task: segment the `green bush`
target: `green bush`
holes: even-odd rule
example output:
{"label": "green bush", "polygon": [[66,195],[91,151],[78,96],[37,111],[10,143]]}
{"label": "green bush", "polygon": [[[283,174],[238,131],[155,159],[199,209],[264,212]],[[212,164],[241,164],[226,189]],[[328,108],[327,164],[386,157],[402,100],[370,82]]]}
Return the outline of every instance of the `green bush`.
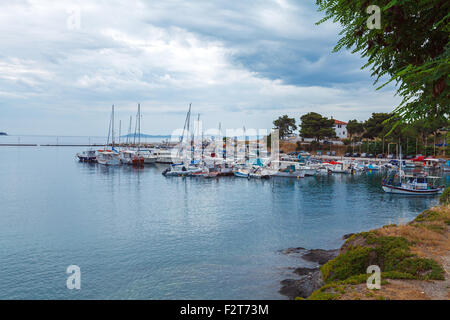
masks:
{"label": "green bush", "polygon": [[374,264],[380,266],[381,270],[388,275],[395,277],[417,279],[431,279],[442,280],[444,273],[442,267],[433,260],[429,259],[419,258],[415,255],[411,253],[408,240],[402,237],[382,236],[377,237],[372,232],[359,235],[365,239],[368,246],[361,246],[349,247],[348,251],[341,254],[334,259],[329,261],[321,267],[321,271],[324,281],[327,283],[338,281],[350,280],[350,279],[359,281],[366,276],[366,270],[368,266]]}
{"label": "green bush", "polygon": [[450,187],[447,187],[444,191],[440,197],[440,203],[446,205],[450,204]]}
{"label": "green bush", "polygon": [[334,259],[329,261],[320,268],[325,282],[336,280],[344,280],[352,276],[366,273],[366,269],[369,264],[369,255],[373,248],[361,247],[355,247],[345,253],[340,255]]}

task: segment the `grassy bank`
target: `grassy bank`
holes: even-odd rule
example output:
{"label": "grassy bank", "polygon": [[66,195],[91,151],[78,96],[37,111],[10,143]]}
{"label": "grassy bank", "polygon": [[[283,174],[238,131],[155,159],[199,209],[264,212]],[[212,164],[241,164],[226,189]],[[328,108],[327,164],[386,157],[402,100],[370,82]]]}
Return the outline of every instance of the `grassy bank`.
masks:
{"label": "grassy bank", "polygon": [[[340,249],[340,254],[334,259],[329,261],[321,267],[321,274],[325,284],[320,289],[315,291],[308,299],[313,300],[331,299],[335,300],[360,299],[450,299],[450,284],[448,275],[450,260],[450,243],[449,239],[450,209],[447,190],[447,200],[441,206],[432,208],[421,213],[412,221],[405,225],[388,225],[381,228],[352,235]],[[371,290],[367,288],[366,282],[369,275],[366,271],[369,265],[378,265],[382,271],[381,278],[381,290]]]}

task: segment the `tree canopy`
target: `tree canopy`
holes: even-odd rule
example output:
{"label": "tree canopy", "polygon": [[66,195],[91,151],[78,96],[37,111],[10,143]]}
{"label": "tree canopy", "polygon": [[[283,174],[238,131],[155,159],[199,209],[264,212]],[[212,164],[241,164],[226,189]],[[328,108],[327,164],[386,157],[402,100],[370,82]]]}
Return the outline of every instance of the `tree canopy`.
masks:
{"label": "tree canopy", "polygon": [[311,112],[306,114],[301,117],[301,124],[300,135],[305,138],[314,138],[318,141],[324,138],[333,138],[337,136],[334,129],[334,120],[324,117],[319,114],[314,112]]}
{"label": "tree canopy", "polygon": [[[387,83],[393,81],[397,82],[397,94],[402,97],[402,102],[394,111],[391,118],[397,118],[404,122],[409,122],[421,119],[449,118],[450,112],[450,93],[449,89],[450,53],[449,37],[450,25],[450,1],[446,0],[350,0],[315,0],[320,10],[326,15],[318,24],[331,19],[342,26],[341,37],[333,51],[337,52],[343,48],[353,48],[352,53],[359,53],[368,60],[362,68],[370,67],[376,84],[384,75],[390,79]],[[380,28],[369,29],[366,24],[370,15],[367,11],[369,5],[378,5],[381,9],[381,24]]]}
{"label": "tree canopy", "polygon": [[355,118],[354,120],[349,120],[347,124],[347,131],[350,136],[350,140],[355,134],[357,135],[362,134],[364,131],[364,125],[362,122],[358,122]]}
{"label": "tree canopy", "polygon": [[373,138],[380,137],[386,134],[390,131],[390,127],[383,123],[387,120],[391,118],[391,115],[387,113],[372,113],[372,116],[364,123],[364,127],[365,131],[363,135],[364,138],[375,139]]}
{"label": "tree canopy", "polygon": [[293,133],[293,131],[297,129],[296,122],[295,118],[291,118],[286,115],[282,115],[284,116],[280,116],[277,120],[273,121],[275,128],[279,130],[279,137],[282,139],[286,137],[288,135]]}

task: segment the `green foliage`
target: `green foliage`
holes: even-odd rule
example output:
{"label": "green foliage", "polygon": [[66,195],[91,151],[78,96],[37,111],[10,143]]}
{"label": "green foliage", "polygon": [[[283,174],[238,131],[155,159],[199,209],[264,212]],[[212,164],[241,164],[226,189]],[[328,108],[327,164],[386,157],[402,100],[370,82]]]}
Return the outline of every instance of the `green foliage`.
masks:
{"label": "green foliage", "polygon": [[284,116],[281,116],[277,119],[273,121],[275,128],[279,130],[279,135],[280,139],[282,139],[289,135],[293,133],[293,131],[297,129],[296,122],[295,118],[290,118],[286,115],[282,115]]}
{"label": "green foliage", "polygon": [[343,139],[342,142],[343,142],[345,146],[349,146],[351,144],[351,140],[349,139]]}
{"label": "green foliage", "polygon": [[352,284],[360,283],[367,278],[366,270],[369,265],[379,265],[385,277],[390,278],[413,279],[430,279],[443,280],[444,271],[441,266],[431,259],[419,258],[410,252],[408,239],[401,237],[381,236],[377,236],[372,232],[368,232],[359,235],[355,235],[348,239],[346,243],[350,243],[357,237],[361,237],[365,239],[366,245],[362,246],[348,247],[347,251],[329,261],[321,267],[321,271],[324,281],[328,283],[332,283],[338,281],[345,281],[345,283]]}
{"label": "green foliage", "polygon": [[363,133],[364,131],[364,127],[363,123],[358,122],[355,118],[354,120],[349,120],[347,124],[347,132],[348,132],[350,136],[350,140],[356,133],[358,135]]}
{"label": "green foliage", "polygon": [[372,113],[372,116],[364,123],[364,127],[365,131],[363,137],[366,138],[373,139],[377,137],[381,137],[385,135],[388,131],[389,132],[392,126],[387,126],[384,122],[392,117],[391,116],[391,115],[387,113]]}
{"label": "green foliage", "polygon": [[447,187],[444,191],[440,197],[440,203],[444,204],[445,205],[449,205],[450,203],[450,187]]}
{"label": "green foliage", "polygon": [[407,258],[399,262],[397,266],[396,266],[398,271],[415,276],[421,279],[430,280],[432,279],[437,280],[444,280],[444,271],[441,266],[431,259],[423,258],[411,257],[413,258]]}
{"label": "green foliage", "polygon": [[[448,117],[450,113],[450,80],[449,76],[450,66],[450,46],[448,42],[450,27],[450,2],[446,0],[419,0],[415,1],[399,0],[374,0],[369,2],[365,0],[315,0],[320,10],[326,15],[318,24],[331,19],[342,27],[341,38],[334,49],[335,53],[343,48],[353,49],[352,53],[358,53],[368,61],[362,68],[370,67],[375,83],[382,79],[390,79],[387,83],[394,81],[398,84],[397,93],[403,98],[401,103],[394,112],[404,121],[408,122],[420,119],[442,119]],[[381,9],[381,28],[369,30],[367,26],[369,15],[366,10],[369,5],[378,5]]]}
{"label": "green foliage", "polygon": [[328,138],[333,138],[337,136],[334,129],[334,120],[324,117],[319,114],[314,112],[311,112],[306,114],[301,117],[301,124],[300,135],[304,138],[315,138],[317,141],[321,139]]}
{"label": "green foliage", "polygon": [[[415,222],[436,221],[440,216],[441,215],[437,212],[432,210],[425,210],[417,216],[414,220]],[[446,191],[448,189],[447,187]]]}
{"label": "green foliage", "polygon": [[337,299],[340,295],[339,294],[323,292],[314,292],[306,299],[309,300],[333,300]]}
{"label": "green foliage", "polygon": [[369,265],[369,255],[372,249],[367,247],[357,247],[345,253],[340,255],[334,259],[329,261],[321,267],[321,270],[323,278],[325,282],[336,280],[344,280],[354,275],[357,275],[365,273],[368,265]]}

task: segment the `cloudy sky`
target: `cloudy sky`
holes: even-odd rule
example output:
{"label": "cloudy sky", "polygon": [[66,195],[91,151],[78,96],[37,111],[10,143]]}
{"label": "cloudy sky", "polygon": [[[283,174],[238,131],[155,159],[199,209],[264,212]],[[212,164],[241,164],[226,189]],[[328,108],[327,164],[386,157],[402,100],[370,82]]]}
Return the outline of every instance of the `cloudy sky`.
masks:
{"label": "cloudy sky", "polygon": [[2,3],[0,13],[0,130],[15,134],[93,135],[106,135],[111,105],[116,104],[116,120],[121,119],[123,128],[128,126],[129,116],[136,114],[137,102],[141,102],[143,115],[142,131],[151,134],[168,134],[183,125],[188,105],[192,101],[194,114],[200,113],[205,128],[216,127],[220,121],[223,128],[271,128],[273,119],[285,113],[298,119],[305,112],[313,111],[345,121],[353,118],[364,120],[373,112],[390,112],[399,101],[392,87],[376,92],[369,71],[360,71],[365,61],[349,52],[330,53],[338,38],[338,26],[328,23],[318,26],[314,25],[323,15],[316,11],[315,1],[273,0],[223,1],[175,1],[101,0],[97,1],[11,0]]}

